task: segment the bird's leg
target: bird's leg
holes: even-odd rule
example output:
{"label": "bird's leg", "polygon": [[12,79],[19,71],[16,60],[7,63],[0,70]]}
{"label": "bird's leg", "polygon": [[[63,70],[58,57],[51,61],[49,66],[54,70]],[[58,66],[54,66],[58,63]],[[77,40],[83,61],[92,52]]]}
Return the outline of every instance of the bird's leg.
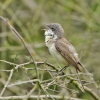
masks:
{"label": "bird's leg", "polygon": [[62,72],[68,67],[70,66],[68,64],[66,67],[65,65],[62,69],[61,68],[59,72]]}
{"label": "bird's leg", "polygon": [[58,73],[59,76],[61,74],[64,75],[64,73],[63,71],[68,67],[69,67],[69,64],[66,66],[65,66],[61,69],[60,70]]}

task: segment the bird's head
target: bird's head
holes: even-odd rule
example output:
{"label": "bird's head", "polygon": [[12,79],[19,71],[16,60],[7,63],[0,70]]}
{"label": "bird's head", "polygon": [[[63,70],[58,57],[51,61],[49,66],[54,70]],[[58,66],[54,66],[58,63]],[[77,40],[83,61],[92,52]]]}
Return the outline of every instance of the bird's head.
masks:
{"label": "bird's head", "polygon": [[45,35],[51,35],[56,39],[63,37],[64,31],[61,25],[57,23],[51,23],[49,24],[45,24],[45,25],[47,28],[46,32],[45,30]]}

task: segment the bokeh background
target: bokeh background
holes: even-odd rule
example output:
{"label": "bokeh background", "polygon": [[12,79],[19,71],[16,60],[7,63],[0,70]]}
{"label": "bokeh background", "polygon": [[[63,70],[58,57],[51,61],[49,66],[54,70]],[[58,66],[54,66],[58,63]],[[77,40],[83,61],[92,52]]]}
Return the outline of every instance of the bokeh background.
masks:
{"label": "bokeh background", "polygon": [[[44,29],[44,25],[45,23],[49,23],[56,22],[61,24],[64,29],[65,33],[65,37],[74,45],[78,53],[82,63],[84,64],[89,71],[89,72],[93,73],[94,76],[93,76],[96,81],[100,81],[100,0],[0,0],[0,15],[4,17],[9,18],[10,22],[21,35],[24,39],[33,49],[33,55],[35,60],[38,61],[43,61],[43,62],[47,61],[52,64],[56,64],[54,60],[49,53],[46,46],[45,47],[44,38],[44,31],[41,29]],[[5,23],[4,21],[0,20],[0,59],[16,63],[23,63],[29,61],[30,57],[28,53],[25,49],[23,45],[20,41],[11,31]],[[34,76],[34,72],[30,70],[27,74],[21,69],[20,68],[18,72],[16,71],[13,76],[11,82],[15,82],[21,80],[25,80],[27,76],[33,78]],[[8,73],[4,72],[0,72],[0,89],[1,91],[4,81],[6,81],[8,77]],[[0,62],[0,69],[10,69],[14,67],[5,63]],[[4,95],[5,95],[20,94],[18,93],[12,93],[8,91],[6,91]],[[32,87],[28,84],[25,88],[26,90],[31,88]],[[14,90],[17,92],[21,92],[22,94],[22,90],[18,89],[20,90]],[[87,95],[85,93],[84,97],[82,94],[82,98],[86,98]],[[29,65],[26,67],[33,67],[33,65]],[[21,89],[25,86],[20,86]],[[90,96],[91,100],[93,99]]]}

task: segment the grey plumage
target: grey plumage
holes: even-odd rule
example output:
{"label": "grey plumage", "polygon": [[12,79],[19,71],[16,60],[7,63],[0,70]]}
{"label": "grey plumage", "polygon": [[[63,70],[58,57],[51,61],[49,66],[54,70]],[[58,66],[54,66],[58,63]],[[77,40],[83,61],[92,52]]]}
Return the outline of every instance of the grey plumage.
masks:
{"label": "grey plumage", "polygon": [[63,37],[64,31],[61,25],[57,23],[49,23],[51,24],[46,24],[46,26],[54,32],[58,37],[59,38]]}

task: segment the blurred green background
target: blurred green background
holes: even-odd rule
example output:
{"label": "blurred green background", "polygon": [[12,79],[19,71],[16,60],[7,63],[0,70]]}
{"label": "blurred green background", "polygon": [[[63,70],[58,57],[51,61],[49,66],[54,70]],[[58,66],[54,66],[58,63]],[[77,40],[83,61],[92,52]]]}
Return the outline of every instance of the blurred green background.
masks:
{"label": "blurred green background", "polygon": [[[27,43],[28,42],[33,49],[33,55],[35,60],[38,61],[46,61],[46,60],[52,64],[56,64],[56,63],[49,53],[45,45],[44,40],[44,31],[40,29],[44,29],[44,23],[50,23],[55,22],[60,23],[63,27],[65,32],[65,36],[75,47],[78,53],[82,63],[84,64],[89,71],[90,72],[94,74],[94,78],[96,81],[100,80],[100,0],[0,0],[0,15],[4,17],[9,18],[10,22],[21,35],[24,39]],[[23,45],[17,37],[13,34],[5,23],[1,19],[0,21],[0,59],[5,60],[16,63],[23,63],[29,61],[30,57],[28,53],[23,46]],[[16,71],[13,76],[11,82],[14,82],[18,80],[25,80],[27,76],[32,77],[33,79],[34,75],[33,71],[28,72],[26,76],[25,72],[20,69],[18,72]],[[0,62],[0,69],[10,69],[14,67],[10,65]],[[8,77],[6,72],[1,72],[0,75],[1,79],[7,80]],[[0,91],[2,88],[2,83],[0,80]],[[24,88],[31,88],[31,86],[27,85],[28,86]],[[33,65],[29,65],[26,67],[33,67]],[[10,93],[7,92],[9,95]],[[16,74],[19,73],[21,74]],[[6,93],[4,94],[7,95]]]}

